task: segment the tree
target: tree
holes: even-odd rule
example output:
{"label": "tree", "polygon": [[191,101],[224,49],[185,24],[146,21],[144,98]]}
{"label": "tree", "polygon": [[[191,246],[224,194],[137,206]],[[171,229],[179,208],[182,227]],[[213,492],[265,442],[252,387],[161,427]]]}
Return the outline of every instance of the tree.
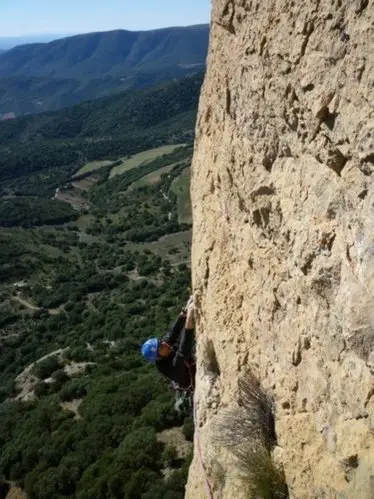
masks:
{"label": "tree", "polygon": [[183,434],[186,439],[187,440],[192,442],[194,438],[194,423],[193,418],[194,417],[190,416],[186,418],[185,418],[183,426]]}
{"label": "tree", "polygon": [[172,445],[167,445],[164,450],[162,454],[162,460],[165,466],[169,467],[173,467],[173,466],[176,462],[178,460],[178,456],[176,448]]}
{"label": "tree", "polygon": [[124,466],[128,468],[137,469],[144,467],[156,470],[159,468],[160,458],[162,447],[161,443],[157,441],[155,430],[150,427],[145,427],[134,431],[127,435],[118,450],[119,457]]}
{"label": "tree", "polygon": [[32,370],[35,375],[40,378],[43,379],[50,377],[52,373],[56,371],[60,368],[61,364],[59,359],[56,355],[52,355],[38,362],[34,365]]}
{"label": "tree", "polygon": [[34,390],[35,395],[39,398],[44,395],[48,393],[48,389],[49,389],[48,385],[44,381],[40,381],[35,385]]}
{"label": "tree", "polygon": [[132,474],[130,480],[126,482],[123,491],[123,499],[137,499],[153,485],[159,478],[158,474],[146,468],[141,468]]}

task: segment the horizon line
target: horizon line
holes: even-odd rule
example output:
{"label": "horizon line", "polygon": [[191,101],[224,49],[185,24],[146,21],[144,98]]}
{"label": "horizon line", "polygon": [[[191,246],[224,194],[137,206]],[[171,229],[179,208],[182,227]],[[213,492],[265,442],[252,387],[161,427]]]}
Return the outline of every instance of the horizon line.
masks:
{"label": "horizon line", "polygon": [[98,29],[87,30],[76,32],[78,31],[63,31],[59,32],[53,31],[47,31],[37,32],[0,36],[0,40],[5,40],[23,38],[29,37],[50,36],[66,37],[69,36],[76,36],[94,33],[102,33],[114,31],[125,31],[136,32],[153,31],[165,29],[178,28],[184,28],[196,26],[201,26],[210,25],[209,21],[205,22],[190,24],[170,25],[153,28],[137,29],[122,28]]}

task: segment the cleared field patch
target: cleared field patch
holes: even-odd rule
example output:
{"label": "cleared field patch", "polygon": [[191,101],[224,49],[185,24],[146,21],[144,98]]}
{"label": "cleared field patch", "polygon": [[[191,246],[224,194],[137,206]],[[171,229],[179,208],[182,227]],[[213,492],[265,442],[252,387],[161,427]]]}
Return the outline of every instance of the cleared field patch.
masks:
{"label": "cleared field patch", "polygon": [[192,223],[192,215],[190,193],[190,168],[186,168],[172,183],[171,188],[172,192],[174,192],[177,197],[177,201],[178,219],[179,223]]}
{"label": "cleared field patch", "polygon": [[87,191],[93,186],[100,180],[99,176],[91,175],[90,176],[83,179],[72,182],[71,183],[71,184],[74,188],[79,189],[85,191]]}
{"label": "cleared field patch", "polygon": [[60,188],[56,189],[55,198],[59,200],[70,204],[73,208],[78,209],[89,209],[89,204],[87,200],[84,196],[84,192],[86,192],[97,183],[100,179],[98,175],[91,175],[83,179],[72,181],[72,182]]}
{"label": "cleared field patch", "polygon": [[55,195],[55,199],[65,202],[71,205],[75,209],[79,210],[82,209],[88,209],[88,203],[86,199],[81,196],[81,190],[79,189],[72,188],[65,190],[58,190]]}
{"label": "cleared field patch", "polygon": [[114,161],[107,160],[103,160],[101,161],[95,161],[88,163],[82,167],[79,171],[74,174],[73,178],[83,174],[93,172],[107,166],[111,165]]}
{"label": "cleared field patch", "polygon": [[185,263],[189,264],[190,260],[190,248],[192,241],[192,230],[171,234],[169,234],[160,238],[158,241],[147,243],[130,243],[125,247],[130,250],[143,250],[147,249],[160,256],[160,257],[169,259],[170,263],[173,264]]}
{"label": "cleared field patch", "polygon": [[128,190],[130,191],[136,189],[136,188],[151,185],[153,185],[160,181],[162,175],[171,171],[176,165],[177,164],[171,164],[171,165],[163,167],[158,170],[147,175],[136,181],[132,184],[131,185]]}
{"label": "cleared field patch", "polygon": [[117,175],[119,175],[134,168],[144,165],[156,159],[161,156],[170,154],[176,150],[177,148],[185,146],[187,144],[179,144],[173,145],[163,146],[145,151],[135,155],[128,159],[123,160],[123,163],[113,168],[110,173],[110,179]]}

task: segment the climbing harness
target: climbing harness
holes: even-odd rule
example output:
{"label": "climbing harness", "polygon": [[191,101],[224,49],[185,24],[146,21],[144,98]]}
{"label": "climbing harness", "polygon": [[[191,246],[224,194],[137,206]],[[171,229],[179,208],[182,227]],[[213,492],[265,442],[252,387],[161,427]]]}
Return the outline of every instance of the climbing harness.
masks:
{"label": "climbing harness", "polygon": [[189,370],[191,383],[188,388],[181,388],[177,383],[173,381],[171,382],[172,386],[176,393],[175,397],[176,401],[174,407],[175,410],[180,414],[190,415],[193,409],[193,398],[195,386],[194,385],[194,376],[195,362],[186,362],[185,363]]}
{"label": "climbing harness", "polygon": [[175,411],[180,415],[185,415],[186,417],[191,414],[192,408],[193,408],[193,404],[192,399],[193,395],[191,392],[185,391],[176,391],[175,401],[176,400],[174,407]]}

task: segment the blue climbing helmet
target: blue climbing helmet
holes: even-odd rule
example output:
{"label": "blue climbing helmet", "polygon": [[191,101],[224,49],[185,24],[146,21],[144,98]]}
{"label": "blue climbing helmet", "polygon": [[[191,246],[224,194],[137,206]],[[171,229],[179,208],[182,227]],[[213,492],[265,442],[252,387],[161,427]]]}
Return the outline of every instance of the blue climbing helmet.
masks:
{"label": "blue climbing helmet", "polygon": [[153,338],[148,340],[142,345],[141,351],[144,358],[150,362],[156,362],[158,355],[159,341],[157,338]]}

